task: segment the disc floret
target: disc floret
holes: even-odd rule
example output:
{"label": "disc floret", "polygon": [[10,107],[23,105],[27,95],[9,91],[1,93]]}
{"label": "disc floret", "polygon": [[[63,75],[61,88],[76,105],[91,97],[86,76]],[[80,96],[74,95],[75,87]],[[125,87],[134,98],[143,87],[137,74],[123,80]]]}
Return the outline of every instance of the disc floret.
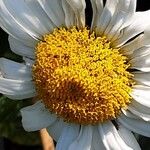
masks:
{"label": "disc floret", "polygon": [[79,30],[75,27],[71,27],[73,28],[67,29],[63,28],[55,29],[52,34],[44,35],[43,41],[39,42],[36,48],[36,60],[33,66],[33,77],[38,92],[38,96],[42,99],[44,104],[51,112],[56,114],[61,117],[68,122],[72,122],[82,124],[93,124],[116,118],[116,116],[120,114],[122,108],[126,108],[129,103],[131,98],[129,94],[133,83],[132,78],[133,75],[128,72],[127,70],[129,66],[126,62],[127,58],[119,53],[119,49],[111,48],[110,43],[105,37],[97,37],[86,28]]}

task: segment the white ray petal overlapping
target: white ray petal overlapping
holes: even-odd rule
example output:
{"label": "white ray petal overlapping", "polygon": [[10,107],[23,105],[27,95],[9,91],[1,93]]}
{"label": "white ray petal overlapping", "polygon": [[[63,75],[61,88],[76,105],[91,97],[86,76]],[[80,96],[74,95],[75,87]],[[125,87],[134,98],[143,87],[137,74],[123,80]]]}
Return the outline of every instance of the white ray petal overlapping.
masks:
{"label": "white ray petal overlapping", "polygon": [[[101,125],[99,125],[98,129],[103,141],[103,145],[104,144],[106,149],[111,150],[120,150],[122,149],[131,150],[134,148],[130,146],[132,145],[127,142],[127,144],[124,140],[123,135],[125,136],[123,132],[122,134],[120,131],[120,135],[114,126],[111,122],[106,122],[108,123],[105,123]],[[129,139],[134,141],[134,138],[128,135],[129,133],[125,135],[128,136],[128,138],[131,138]]]}
{"label": "white ray petal overlapping", "polygon": [[11,36],[9,36],[9,39],[8,37],[10,47],[13,52],[19,55],[33,59],[35,58],[34,49],[33,47],[30,47],[26,45],[18,40]]}
{"label": "white ray petal overlapping", "polygon": [[72,144],[75,139],[76,141],[76,139],[79,135],[79,131],[80,127],[79,125],[71,124],[67,124],[63,129],[63,130],[57,144],[56,149],[57,150],[61,150],[65,149],[67,150],[71,144]]}
{"label": "white ray petal overlapping", "polygon": [[74,141],[69,147],[68,150],[77,150],[75,149],[82,150],[90,150],[91,148],[92,140],[93,130],[91,125],[86,125],[88,126],[81,126],[80,132],[78,136]]}
{"label": "white ray petal overlapping", "polygon": [[[58,27],[62,25],[65,25],[65,16],[62,6],[62,2],[59,0],[54,0],[56,1],[52,0],[37,0],[40,5],[47,15],[54,25]],[[60,11],[55,11],[58,10]]]}
{"label": "white ray petal overlapping", "polygon": [[[38,5],[38,3],[39,2],[30,0],[24,1],[21,0],[18,4],[17,0],[12,1],[10,0],[3,0],[3,3],[4,5],[12,16],[14,17],[16,22],[22,26],[30,35],[38,39],[39,39],[43,36],[42,35],[52,30],[54,27],[51,22],[48,18],[46,14],[45,15],[43,9],[41,9]],[[17,6],[16,4],[17,2]],[[24,13],[21,13],[22,12]],[[35,17],[32,17],[33,16]],[[44,23],[45,22],[47,23]]]}
{"label": "white ray petal overlapping", "polygon": [[128,130],[128,129],[121,125],[119,125],[118,133],[119,135],[130,148],[134,150],[134,149],[137,150],[141,150],[141,149],[137,141],[132,132]]}
{"label": "white ray petal overlapping", "polygon": [[30,98],[31,98],[37,95],[36,94],[36,93],[34,85],[32,81],[28,80],[24,81],[26,80],[22,81],[24,80],[5,79],[7,78],[0,77],[0,93],[4,94],[5,95],[9,98],[19,100]]}
{"label": "white ray petal overlapping", "polygon": [[103,12],[103,6],[104,8],[103,4],[104,6],[103,1],[104,0],[91,0],[92,7],[93,11],[93,15],[92,19],[93,17],[91,25],[91,30],[93,30],[97,25],[99,18],[97,17],[101,16],[102,10]]}
{"label": "white ray petal overlapping", "polygon": [[26,107],[25,107],[21,109],[22,121],[23,126],[26,131],[34,131],[39,130],[45,128],[54,123],[57,119],[56,115],[52,114],[47,110],[46,110],[44,105],[43,105],[41,101],[36,102],[34,105]]}
{"label": "white ray petal overlapping", "polygon": [[[118,0],[112,0],[114,1],[108,0],[106,2],[106,4],[100,16],[97,16],[97,18],[98,18],[96,22],[97,22],[93,27],[95,28],[96,26],[96,31],[97,35],[102,35],[106,29],[115,11]],[[94,20],[93,21],[94,23]]]}
{"label": "white ray petal overlapping", "polygon": [[149,125],[150,127],[150,122],[144,121],[139,119],[135,119],[127,117],[124,115],[123,115],[119,117],[118,120],[121,124],[130,130],[136,133],[140,134],[144,136],[150,137],[150,130]]}
{"label": "white ray petal overlapping", "polygon": [[53,138],[56,142],[58,141],[63,131],[63,130],[67,125],[68,124],[61,119],[57,119],[56,121],[46,128],[48,132]]}
{"label": "white ray petal overlapping", "polygon": [[0,70],[1,74],[4,78],[18,80],[32,80],[32,76],[31,69],[27,66],[25,64],[16,62],[5,58],[0,58]]}
{"label": "white ray petal overlapping", "polygon": [[[135,37],[141,33],[144,32],[144,31],[149,25],[150,24],[148,18],[147,20],[147,16],[149,16],[150,14],[150,10],[142,12],[136,12],[134,16],[133,14],[133,18],[131,23],[128,27],[124,28],[122,32],[124,33],[118,38],[118,39],[113,42],[113,45],[118,46],[118,47],[124,44],[132,38]],[[145,23],[140,23],[143,22]]]}

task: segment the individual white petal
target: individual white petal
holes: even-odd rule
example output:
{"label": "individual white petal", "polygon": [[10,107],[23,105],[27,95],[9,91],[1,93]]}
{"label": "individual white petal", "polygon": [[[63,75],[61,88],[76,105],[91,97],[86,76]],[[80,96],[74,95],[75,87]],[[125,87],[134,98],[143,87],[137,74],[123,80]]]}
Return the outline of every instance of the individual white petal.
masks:
{"label": "individual white petal", "polygon": [[[48,33],[48,32],[53,30],[54,27],[51,22],[47,15],[40,6],[38,2],[37,1],[27,0],[20,0],[18,3],[18,0],[14,0],[13,2],[10,0],[2,0],[4,4],[9,12],[15,19],[28,33],[29,34],[37,38],[38,39],[40,39],[42,35]],[[16,4],[17,2],[17,6]]]}
{"label": "individual white petal", "polygon": [[129,107],[128,105],[128,109],[123,111],[122,111],[125,116],[132,119],[138,119],[146,121],[150,121],[150,116],[149,109],[147,112],[147,107],[145,111],[144,107],[146,107],[138,104],[138,105],[133,104],[135,105],[132,104],[131,106],[131,103]]}
{"label": "individual white petal", "polygon": [[140,134],[144,136],[150,137],[150,122],[148,122],[138,119],[133,119],[129,118],[124,115],[121,115],[118,119],[119,122],[124,126],[130,130],[136,133]]}
{"label": "individual white petal", "polygon": [[31,72],[30,68],[23,64],[15,62],[5,58],[0,58],[0,69],[3,77],[10,79],[23,80],[32,80]]}
{"label": "individual white petal", "polygon": [[129,64],[131,64],[130,68],[140,70],[144,72],[150,72],[150,54],[146,55],[143,55],[139,57],[135,57],[129,61]]}
{"label": "individual white petal", "polygon": [[117,5],[116,8],[116,9],[112,18],[104,33],[104,34],[108,36],[106,37],[110,40],[113,40],[119,37],[117,36],[120,36],[121,32],[121,30],[131,24],[131,21],[133,16],[135,12],[136,6],[136,0],[119,0]]}
{"label": "individual white petal", "polygon": [[[148,45],[146,45],[145,41],[144,43],[145,38],[145,34],[142,34],[140,35],[136,38],[130,42],[129,42],[121,47],[120,50],[121,53],[127,56],[130,61],[131,59],[131,63],[133,58],[134,61],[134,59],[138,59],[139,57],[141,58],[145,56],[146,57],[148,55],[150,55],[150,46]],[[148,43],[148,40],[147,41]]]}
{"label": "individual white petal", "polygon": [[133,75],[134,73],[134,77],[133,77],[135,81],[136,81],[141,84],[143,84],[149,86],[150,86],[150,72],[134,72]]}
{"label": "individual white petal", "polygon": [[130,118],[137,119],[139,118],[136,116],[127,109],[128,110],[121,109],[123,110],[121,110],[124,115]]}
{"label": "individual white petal", "polygon": [[119,150],[120,148],[116,142],[115,138],[112,131],[113,125],[109,122],[106,123],[102,125],[99,125],[98,130],[99,128],[99,133],[103,141],[103,145],[104,144],[106,149],[111,150]]}
{"label": "individual white petal", "polygon": [[134,86],[131,94],[132,98],[138,103],[147,107],[150,108],[150,98],[149,100],[150,96],[150,87],[139,85],[135,85],[137,86]]}
{"label": "individual white petal", "polygon": [[131,132],[132,131],[130,131],[126,128],[121,125],[119,125],[118,133],[122,139],[123,139],[126,144],[134,150],[141,150],[141,149],[137,141],[134,136]]}
{"label": "individual white petal", "polygon": [[[62,4],[61,0],[37,0],[43,9],[50,19],[57,27],[64,26],[65,24],[65,16],[62,8]],[[58,10],[60,11],[57,11]]]}
{"label": "individual white petal", "polygon": [[120,30],[130,25],[133,19],[133,15],[135,14],[136,10],[136,8],[137,0],[124,0],[126,1],[122,0],[122,2],[120,2],[120,8],[119,6],[121,12],[122,11],[127,12],[125,13],[126,15],[124,17],[124,21],[122,25],[121,26]]}
{"label": "individual white petal", "polygon": [[16,80],[8,79],[0,77],[0,93],[1,93],[12,99],[24,99],[34,97],[36,94],[35,88],[33,82],[29,80],[25,81],[26,80],[22,81],[24,80]]}
{"label": "individual white petal", "polygon": [[131,54],[131,59],[138,57],[142,57],[148,55],[150,55],[150,46],[144,46],[134,51],[132,55]]}
{"label": "individual white petal", "polygon": [[111,19],[116,9],[116,6],[118,2],[118,0],[112,0],[114,1],[110,0],[107,0],[106,3],[106,4],[104,8],[100,17],[100,18],[97,19],[97,24],[95,24],[96,28],[95,30],[97,35],[101,35],[103,34]]}
{"label": "individual white petal", "polygon": [[140,35],[136,38],[130,42],[129,42],[121,47],[120,50],[122,54],[126,55],[130,58],[132,55],[133,57],[133,52],[141,47],[142,47],[141,44],[143,40],[144,35],[142,34]]}
{"label": "individual white petal", "polygon": [[33,48],[36,44],[38,40],[32,35],[25,30],[25,29],[22,25],[17,22],[17,21],[7,9],[3,2],[4,1],[1,1],[0,6],[0,24],[1,28],[5,30],[7,33],[11,35],[17,39],[21,41],[25,44],[29,46],[33,46]]}
{"label": "individual white petal", "polygon": [[66,124],[62,119],[57,119],[54,123],[47,127],[47,130],[50,135],[50,137],[51,135],[53,139],[57,142],[60,137],[65,126],[67,126],[67,122]]}
{"label": "individual white petal", "polygon": [[124,149],[127,150],[132,150],[132,149],[131,145],[129,145],[121,138],[113,124],[109,121],[106,123],[102,123],[104,124],[99,125],[98,129],[104,144],[106,149],[111,150],[120,150]]}
{"label": "individual white petal", "polygon": [[148,27],[149,23],[149,21],[148,17],[150,14],[150,10],[142,12],[136,12],[134,16],[133,17],[132,22],[128,27],[124,28],[122,32],[123,32],[122,36],[117,39],[117,40],[113,42],[113,45],[117,46],[121,46],[122,45],[132,38],[136,36],[140,33],[144,32],[144,30]]}
{"label": "individual white petal", "polygon": [[71,7],[66,0],[62,0],[62,5],[65,16],[65,24],[67,28],[68,26],[68,28],[72,26],[76,25],[75,20],[75,15]]}
{"label": "individual white petal", "polygon": [[99,19],[103,10],[103,0],[90,0],[92,5],[93,15],[92,19],[91,30],[94,30],[95,26],[96,27],[98,19]]}
{"label": "individual white petal", "polygon": [[[133,114],[146,121],[150,121],[150,113],[149,112],[145,112],[145,108],[144,110],[143,107],[138,106],[140,107],[138,107],[130,105],[129,107],[128,105],[128,110],[130,110]],[[149,108],[149,110],[150,110],[150,109]]]}
{"label": "individual white petal", "polygon": [[[43,35],[43,34],[47,33],[46,34],[52,31],[53,31],[53,30],[56,26],[52,20],[50,19],[45,11],[46,10],[42,8],[39,2],[40,1],[35,0],[37,1],[29,0],[24,0],[27,2],[25,2],[27,6],[30,10],[32,12],[28,13],[29,15],[29,18],[27,18],[27,21],[30,21],[35,27],[36,28],[39,30],[42,30],[39,33]],[[51,6],[50,4],[47,6],[50,6],[48,7],[53,6],[53,9],[55,9],[55,6],[57,6],[52,4],[52,0],[51,1]],[[34,22],[35,20],[33,20],[33,18],[30,18],[31,15],[33,15],[35,19],[35,16],[37,20],[36,20],[37,22]],[[59,10],[60,12],[60,9]],[[62,18],[62,15],[61,16]]]}
{"label": "individual white petal", "polygon": [[78,28],[81,28],[85,26],[85,9],[86,5],[85,0],[66,0],[68,3],[72,8],[74,12],[76,19],[76,24]]}
{"label": "individual white petal", "polygon": [[[144,30],[144,38],[143,38],[143,44],[144,46],[150,46],[150,29],[149,29],[149,26]],[[149,24],[150,25],[150,24]]]}
{"label": "individual white petal", "polygon": [[68,149],[70,144],[72,144],[74,140],[78,137],[79,133],[80,125],[68,123],[63,129],[62,133],[57,143],[56,150],[66,150]]}
{"label": "individual white petal", "polygon": [[91,150],[97,150],[101,149],[102,150],[106,150],[105,146],[104,145],[101,137],[98,130],[98,126],[96,125],[94,126],[93,127],[93,136],[92,141]]}
{"label": "individual white petal", "polygon": [[69,147],[68,150],[90,150],[91,148],[93,132],[93,129],[91,125],[87,125],[85,126],[81,126],[81,129],[79,135]]}
{"label": "individual white petal", "polygon": [[24,45],[24,43],[23,43],[11,36],[9,36],[9,39],[8,37],[10,47],[13,52],[19,55],[24,56],[31,58],[35,58],[34,49],[34,48]]}
{"label": "individual white petal", "polygon": [[63,9],[65,14],[65,23],[67,27],[75,26],[75,25],[79,28],[84,27],[85,25],[85,6],[86,8],[85,0],[62,0]]}
{"label": "individual white petal", "polygon": [[[138,117],[138,119],[140,118],[146,121],[150,121],[150,103],[149,99],[144,97],[141,98],[136,95],[131,94],[133,95],[132,97],[136,99],[133,99],[131,104],[128,106],[128,111],[129,109],[131,113]],[[149,103],[148,105],[145,104]],[[143,102],[147,101],[146,102],[146,103]]]}
{"label": "individual white petal", "polygon": [[56,121],[57,119],[56,115],[52,114],[45,108],[44,104],[40,101],[39,101],[34,104],[30,106],[22,108],[20,111],[21,111],[22,118],[22,122],[23,126],[26,131],[34,131],[42,129],[47,127]]}
{"label": "individual white petal", "polygon": [[24,60],[26,65],[31,68],[35,62],[36,61],[27,57],[23,57],[23,61]]}

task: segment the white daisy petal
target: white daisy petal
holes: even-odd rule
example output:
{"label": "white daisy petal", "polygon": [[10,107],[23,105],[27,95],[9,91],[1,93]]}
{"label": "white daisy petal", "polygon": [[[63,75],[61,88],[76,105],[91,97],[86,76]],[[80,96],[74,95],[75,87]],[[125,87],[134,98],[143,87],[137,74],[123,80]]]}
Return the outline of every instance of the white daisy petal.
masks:
{"label": "white daisy petal", "polygon": [[29,80],[25,81],[26,80],[22,81],[24,80],[16,80],[8,79],[0,77],[0,93],[1,93],[12,99],[23,99],[30,98],[36,96],[36,93],[35,88],[33,82]]}
{"label": "white daisy petal", "polygon": [[81,129],[79,135],[73,143],[69,146],[68,150],[89,150],[91,149],[92,139],[93,133],[93,129],[91,125],[87,125],[85,126],[81,126]]}
{"label": "white daisy petal", "polygon": [[149,33],[146,33],[149,31],[145,31],[144,34],[139,35],[138,37],[133,40],[132,40],[126,44],[122,46],[120,52],[124,54],[125,55],[127,55],[129,59],[134,59],[132,58],[144,56],[150,54],[150,46],[148,46],[148,43],[150,43],[150,41],[148,37],[149,35]]}
{"label": "white daisy petal", "polygon": [[138,103],[147,107],[150,108],[150,99],[149,101],[150,93],[150,87],[147,86],[137,85],[135,86],[134,86],[131,94],[132,98]]}
{"label": "white daisy petal", "polygon": [[17,22],[17,21],[7,9],[6,6],[5,6],[3,1],[1,1],[0,6],[1,13],[0,14],[0,24],[1,28],[5,30],[7,33],[11,35],[17,39],[21,41],[25,44],[29,46],[35,46],[38,40],[32,35],[25,30],[23,26]]}
{"label": "white daisy petal", "polygon": [[[136,38],[137,39],[139,39],[136,43],[132,42],[135,44],[129,44],[132,45],[130,49],[130,50],[134,52],[130,54],[133,54],[129,57],[131,58],[140,57],[150,54],[150,40],[149,36],[150,38],[150,33],[149,26],[143,31],[145,32]],[[126,49],[130,47],[129,46],[127,47],[126,48]],[[134,39],[133,41],[135,41]],[[131,41],[130,43],[132,43]]]}
{"label": "white daisy petal", "polygon": [[97,150],[101,149],[102,150],[106,150],[105,146],[104,145],[101,137],[99,133],[97,125],[93,127],[93,136],[92,141],[91,150]]}
{"label": "white daisy petal", "polygon": [[[130,112],[139,118],[144,120],[146,121],[150,121],[150,104],[149,98],[146,98],[146,96],[142,96],[142,98],[140,98],[141,95],[139,94],[140,92],[138,93],[140,96],[136,95],[136,93],[134,94],[133,92],[132,96],[134,99],[133,99],[131,104],[128,106],[128,110],[130,110]],[[135,92],[139,91],[138,90],[136,91],[132,91]],[[148,105],[145,104],[149,103]],[[143,93],[142,93],[143,95],[145,94]]]}
{"label": "white daisy petal", "polygon": [[113,40],[117,38],[121,33],[120,33],[122,29],[128,26],[131,22],[133,16],[135,12],[136,6],[136,0],[119,0],[117,5],[116,8],[116,9],[112,18],[104,33],[110,41],[112,38]]}
{"label": "white daisy petal", "polygon": [[85,0],[66,0],[70,6],[73,10],[75,15],[76,23],[77,27],[81,28],[85,26],[85,9],[86,5]]}
{"label": "white daisy petal", "polygon": [[[137,42],[136,43],[134,42],[132,43],[132,41],[127,43],[128,44],[124,44],[126,45],[124,46],[129,45],[129,43],[134,44],[135,45],[131,47],[135,49],[133,50],[135,50],[141,47],[146,46],[144,47],[149,47],[150,45],[150,33],[149,26],[147,26],[144,31],[145,32],[141,34],[135,39],[139,39],[135,41]],[[138,48],[133,47],[136,46],[137,46],[138,44]],[[134,40],[135,40],[134,38],[133,42]],[[149,24],[150,26],[150,23]]]}
{"label": "white daisy petal", "polygon": [[[62,8],[62,4],[61,0],[37,0],[45,12],[53,23],[58,27],[65,25],[65,16]],[[58,10],[60,11],[55,11]]]}
{"label": "white daisy petal", "polygon": [[132,73],[134,74],[134,80],[141,84],[143,84],[147,86],[150,86],[150,72],[136,72]]}
{"label": "white daisy petal", "polygon": [[61,135],[63,130],[67,125],[67,123],[66,123],[61,119],[57,119],[54,123],[47,127],[47,131],[53,138],[56,142],[57,142]]}
{"label": "white daisy petal", "polygon": [[[128,105],[128,110],[130,110],[133,114],[146,121],[150,121],[150,113],[144,111],[146,110],[142,108],[144,107],[138,107],[131,105],[129,107]],[[149,110],[150,110],[150,109],[149,108]]]}
{"label": "white daisy petal", "polygon": [[26,131],[34,131],[39,130],[43,128],[47,127],[56,121],[57,117],[53,114],[50,113],[45,107],[41,101],[36,102],[34,105],[33,105],[26,107],[25,107],[20,110],[21,112],[22,118],[22,122],[23,126]]}
{"label": "white daisy petal", "polygon": [[126,116],[130,118],[137,119],[139,118],[136,116],[127,109],[127,110],[122,109],[122,113]]}
{"label": "white daisy petal", "polygon": [[62,6],[64,11],[65,17],[65,24],[67,28],[68,26],[68,28],[76,24],[75,21],[75,16],[74,12],[73,12],[71,7],[66,0],[62,0]]}
{"label": "white daisy petal", "polygon": [[120,150],[124,149],[128,150],[132,150],[132,149],[129,144],[125,143],[125,141],[121,138],[113,124],[110,122],[106,122],[108,123],[104,123],[100,125],[99,125],[98,129],[104,144],[106,149],[116,150]]}
{"label": "white daisy petal", "polygon": [[3,77],[10,79],[23,80],[32,80],[31,72],[30,68],[23,64],[15,62],[5,58],[0,58],[0,69]]}
{"label": "white daisy petal", "polygon": [[23,57],[23,61],[24,60],[26,65],[31,68],[35,62],[34,60],[27,57]]}
{"label": "white daisy petal", "polygon": [[144,36],[143,37],[143,33],[142,35],[138,36],[136,39],[123,46],[120,50],[121,53],[127,56],[129,60],[131,60],[135,58],[136,59],[138,57],[142,57],[150,54],[150,46],[144,46],[142,45]]}
{"label": "white daisy petal", "polygon": [[143,40],[144,35],[142,34],[140,35],[136,38],[130,42],[129,42],[121,47],[121,51],[120,49],[121,53],[124,53],[122,54],[127,55],[129,57],[134,56],[133,53],[133,52],[141,47],[141,44]]}
{"label": "white daisy petal", "polygon": [[74,140],[78,137],[79,133],[79,131],[80,125],[72,124],[68,123],[70,124],[68,124],[64,127],[61,135],[58,141],[56,148],[56,150],[66,150],[68,149],[70,144],[73,143]]}
{"label": "white daisy petal", "polygon": [[129,61],[129,64],[131,64],[130,68],[140,70],[144,72],[150,72],[150,54],[146,55],[144,55],[139,57],[135,57]]}
{"label": "white daisy petal", "polygon": [[132,21],[133,17],[133,15],[134,15],[136,10],[136,6],[137,0],[124,0],[126,1],[122,0],[122,3],[120,0],[120,11],[124,11],[125,12],[124,21],[122,25],[121,26],[120,30],[130,25]]}
{"label": "white daisy petal", "polygon": [[24,43],[23,43],[11,36],[10,35],[8,39],[9,41],[10,47],[13,52],[19,55],[24,56],[31,58],[35,58],[34,49],[34,48],[24,45]]}
{"label": "white daisy petal", "polygon": [[124,115],[123,115],[119,117],[118,120],[121,124],[130,130],[136,133],[140,134],[144,136],[150,137],[150,122],[148,122],[138,119],[129,118]]}
{"label": "white daisy petal", "polygon": [[134,51],[130,58],[131,59],[137,58],[138,57],[142,57],[148,55],[150,55],[150,47],[148,46],[144,46]]}
{"label": "white daisy petal", "polygon": [[[9,12],[15,19],[28,33],[29,34],[37,38],[38,39],[40,39],[43,34],[47,33],[53,29],[54,27],[51,22],[47,15],[44,13],[43,9],[42,9],[37,1],[27,0],[26,1],[22,0],[19,1],[15,0],[13,2],[10,0],[2,0],[4,4]],[[17,6],[16,4],[17,2]]]}
{"label": "white daisy petal", "polygon": [[112,0],[114,1],[110,0],[107,0],[106,3],[106,4],[101,14],[100,18],[97,19],[97,24],[95,24],[96,28],[96,30],[95,30],[97,35],[102,35],[107,27],[116,9],[116,7],[118,0]]}
{"label": "white daisy petal", "polygon": [[80,28],[85,26],[85,6],[86,8],[85,0],[62,0],[63,9],[65,14],[65,23],[67,27],[70,27],[75,25]]}
{"label": "white daisy petal", "polygon": [[[144,30],[148,27],[149,23],[149,19],[147,19],[147,15],[148,17],[150,14],[150,10],[142,12],[136,12],[134,16],[133,15],[132,23],[122,31],[123,33],[121,37],[115,41],[114,40],[113,45],[117,46],[121,46],[122,45],[130,39],[134,37],[140,33],[144,32]],[[143,22],[145,23],[140,23]]]}
{"label": "white daisy petal", "polygon": [[[35,19],[35,17],[37,18],[36,21],[38,22],[34,22],[35,20],[34,21],[32,17],[32,20],[29,16],[29,18],[27,18],[27,23],[28,21],[29,20],[32,24],[33,22],[33,25],[35,28],[36,31],[36,27],[39,31],[39,27],[41,31],[39,33],[43,35],[43,34],[51,32],[56,26],[53,22],[49,17],[45,11],[45,9],[43,9],[43,6],[42,8],[38,0],[35,1],[31,0],[25,0],[26,2],[27,7],[31,10],[33,11],[27,14],[30,14],[30,16],[34,16]],[[47,6],[51,7],[49,6],[53,6],[53,9],[55,9],[55,5],[50,4]],[[60,9],[59,10],[60,12]],[[62,15],[61,16],[62,18]]]}
{"label": "white daisy petal", "polygon": [[91,0],[92,7],[93,13],[92,22],[91,26],[91,30],[94,30],[95,26],[96,27],[98,20],[100,17],[103,10],[103,0]]}
{"label": "white daisy petal", "polygon": [[[145,46],[150,46],[150,31],[149,26],[145,29],[144,33],[144,37],[143,42]],[[149,23],[149,25],[150,25],[150,24]]]}
{"label": "white daisy petal", "polygon": [[131,132],[132,131],[130,131],[126,128],[121,125],[119,125],[118,133],[122,139],[123,139],[126,144],[134,150],[141,150],[141,149],[137,141],[134,136]]}

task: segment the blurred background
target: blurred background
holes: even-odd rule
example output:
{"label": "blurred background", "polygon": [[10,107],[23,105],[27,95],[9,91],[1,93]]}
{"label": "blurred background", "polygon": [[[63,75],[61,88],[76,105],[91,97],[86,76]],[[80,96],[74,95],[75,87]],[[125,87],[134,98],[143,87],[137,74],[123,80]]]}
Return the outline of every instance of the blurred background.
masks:
{"label": "blurred background", "polygon": [[[24,107],[29,105],[33,103],[31,99],[19,101],[10,100],[2,95],[0,95],[0,150],[43,150],[41,149],[48,150],[53,150],[53,143],[51,138],[46,135],[45,136],[45,132],[31,132],[29,133],[25,131],[22,127],[21,122],[21,116],[19,110]],[[22,62],[22,58],[19,56],[10,51],[9,45],[8,42],[8,36],[0,27],[0,57],[5,57],[18,62]],[[137,0],[137,11],[144,11],[150,9],[150,1],[148,0]],[[150,150],[150,139],[142,136],[139,136],[139,142],[142,148],[142,150]],[[90,0],[86,0],[87,2],[86,14],[87,18],[87,24],[90,24],[91,20],[92,13],[90,2]],[[42,146],[45,145],[45,141],[49,143],[51,144],[48,146]],[[45,139],[47,140],[42,140]]]}

